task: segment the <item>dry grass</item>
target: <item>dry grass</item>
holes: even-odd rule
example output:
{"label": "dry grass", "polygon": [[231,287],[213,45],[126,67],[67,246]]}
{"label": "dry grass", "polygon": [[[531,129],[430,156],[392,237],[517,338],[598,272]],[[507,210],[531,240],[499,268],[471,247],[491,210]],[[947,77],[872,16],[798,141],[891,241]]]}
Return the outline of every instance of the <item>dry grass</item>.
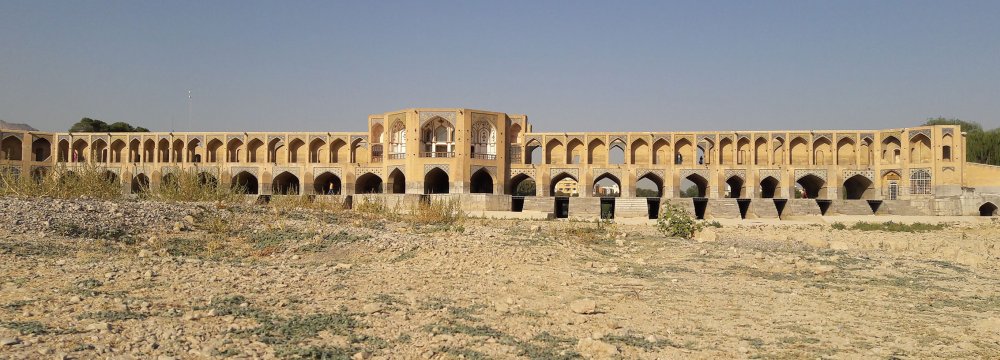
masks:
{"label": "dry grass", "polygon": [[9,169],[5,169],[0,175],[0,194],[8,196],[33,197],[72,198],[79,198],[84,197],[102,199],[113,199],[122,197],[123,189],[117,180],[119,176],[106,170],[91,166],[83,166],[73,168],[57,167],[47,174],[34,175],[26,174],[19,174]]}

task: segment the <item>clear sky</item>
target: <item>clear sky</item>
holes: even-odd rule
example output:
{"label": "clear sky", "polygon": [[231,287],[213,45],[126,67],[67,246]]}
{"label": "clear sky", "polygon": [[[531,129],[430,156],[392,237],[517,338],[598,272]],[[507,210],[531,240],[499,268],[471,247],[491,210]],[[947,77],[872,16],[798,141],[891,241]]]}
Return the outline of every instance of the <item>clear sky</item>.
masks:
{"label": "clear sky", "polygon": [[[366,115],[411,107],[461,107],[527,114],[536,131],[634,131],[888,128],[917,125],[930,116],[958,117],[992,127],[1000,126],[1000,1],[514,1],[359,1],[347,3],[327,1],[72,1],[0,0],[0,120],[29,123],[42,130],[63,131],[82,117],[128,122],[155,130],[282,131],[363,131]],[[188,123],[187,89],[193,89],[192,122]]]}

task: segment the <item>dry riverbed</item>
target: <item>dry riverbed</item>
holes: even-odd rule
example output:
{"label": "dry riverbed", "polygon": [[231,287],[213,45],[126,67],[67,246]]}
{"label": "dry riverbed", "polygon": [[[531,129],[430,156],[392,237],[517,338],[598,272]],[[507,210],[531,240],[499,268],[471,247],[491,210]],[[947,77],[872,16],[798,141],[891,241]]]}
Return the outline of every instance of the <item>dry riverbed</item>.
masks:
{"label": "dry riverbed", "polygon": [[330,210],[295,210],[245,206],[0,198],[0,253],[0,358],[402,358],[465,359],[498,358],[570,359],[575,358],[1000,358],[1000,253],[997,236],[1000,226],[989,221],[959,224],[921,233],[848,230],[836,230],[827,225],[768,225],[712,227],[715,241],[666,239],[651,226],[572,222],[466,219],[434,225],[393,216],[384,218]]}

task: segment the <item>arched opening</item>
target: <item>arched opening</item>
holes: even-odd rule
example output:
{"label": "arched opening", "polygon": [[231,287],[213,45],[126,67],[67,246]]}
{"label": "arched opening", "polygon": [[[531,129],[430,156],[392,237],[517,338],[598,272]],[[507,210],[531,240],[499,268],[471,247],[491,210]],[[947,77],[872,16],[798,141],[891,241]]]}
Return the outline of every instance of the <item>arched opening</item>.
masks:
{"label": "arched opening", "polygon": [[872,193],[874,191],[873,182],[865,176],[859,174],[851,177],[844,181],[844,193],[845,199],[853,200],[866,199],[870,198]]}
{"label": "arched opening", "polygon": [[817,165],[829,165],[833,164],[833,154],[831,142],[827,137],[821,137],[813,142],[813,163]]}
{"label": "arched opening", "polygon": [[48,139],[43,138],[35,139],[32,145],[32,157],[34,161],[39,162],[47,161],[51,154],[51,144]]}
{"label": "arched opening", "polygon": [[122,162],[122,155],[125,151],[126,145],[125,141],[120,139],[116,139],[118,140],[113,141],[111,145],[110,151],[109,162],[118,163]]}
{"label": "arched opening", "polygon": [[511,178],[511,194],[515,196],[536,196],[536,184],[534,180],[529,176],[525,174],[519,174]]}
{"label": "arched opening", "polygon": [[144,174],[141,173],[133,177],[131,184],[131,192],[134,194],[138,194],[145,193],[149,190],[150,186],[150,179]]}
{"label": "arched opening", "polygon": [[18,139],[17,136],[10,135],[5,138],[0,143],[0,159],[12,161],[21,161],[21,139]]}
{"label": "arched opening", "polygon": [[477,159],[496,160],[496,154],[497,131],[493,124],[487,121],[477,121],[472,124],[471,131],[472,140],[471,145],[471,150],[472,157]]}
{"label": "arched opening", "polygon": [[691,174],[680,180],[681,188],[680,197],[687,198],[692,198],[696,197],[701,198],[705,197],[707,193],[708,183],[707,179],[697,174]]}
{"label": "arched opening", "polygon": [[672,162],[670,154],[669,143],[666,139],[660,139],[655,141],[652,148],[653,156],[653,164],[671,164]]}
{"label": "arched opening", "polygon": [[283,140],[279,138],[269,140],[267,150],[267,162],[275,164],[283,164],[287,163],[288,157],[288,150]]}
{"label": "arched opening", "polygon": [[510,144],[517,144],[521,143],[520,138],[522,130],[521,126],[517,123],[513,123],[509,128],[508,135],[508,140]]}
{"label": "arched opening", "polygon": [[583,160],[584,152],[584,146],[582,141],[578,139],[573,139],[568,143],[567,150],[567,164],[581,164]]}
{"label": "arched opening", "polygon": [[485,168],[481,168],[472,175],[470,179],[471,193],[487,193],[492,194],[494,186],[493,178]]}
{"label": "arched opening", "polygon": [[340,139],[336,139],[331,142],[329,155],[331,163],[340,163],[345,162],[350,160],[350,148],[344,140]]}
{"label": "arched opening", "polygon": [[774,198],[778,190],[780,183],[776,178],[770,176],[766,176],[760,183],[761,191],[761,198]]}
{"label": "arched opening", "polygon": [[218,139],[213,139],[208,142],[206,150],[206,162],[211,163],[216,163],[221,161],[220,154],[220,150],[223,146],[223,142]]}
{"label": "arched opening", "polygon": [[616,141],[611,142],[608,152],[608,164],[625,164],[625,146],[624,142],[616,140]]}
{"label": "arched opening", "polygon": [[948,162],[952,161],[952,147],[953,139],[951,134],[946,134],[941,138],[942,152],[942,160]]}
{"label": "arched opening", "polygon": [[573,176],[567,173],[563,172],[554,177],[550,183],[550,196],[579,196],[579,181]]}
{"label": "arched opening", "polygon": [[636,183],[635,197],[653,197],[658,198],[662,197],[663,182],[660,177],[652,173],[648,173],[639,178]]}
{"label": "arched opening", "polygon": [[545,156],[545,160],[546,164],[564,164],[566,159],[565,148],[559,140],[553,139],[546,144]]}
{"label": "arched opening", "polygon": [[272,182],[272,194],[277,195],[295,195],[299,194],[300,185],[299,180],[296,176],[288,172],[283,172],[275,177]]}
{"label": "arched opening", "polygon": [[184,153],[184,144],[182,139],[176,139],[173,144],[173,150],[171,154],[172,159],[174,163],[180,163],[184,161],[183,157]]}
{"label": "arched opening", "polygon": [[732,139],[727,137],[722,139],[719,143],[720,147],[720,151],[719,156],[720,164],[726,165],[730,165],[734,164],[733,153],[734,146]]}
{"label": "arched opening", "polygon": [[605,173],[595,178],[593,187],[592,188],[592,196],[597,197],[619,197],[621,194],[621,181],[616,177],[608,173]]}
{"label": "arched opening", "polygon": [[445,194],[449,193],[449,177],[447,173],[439,168],[436,167],[426,173],[424,179],[424,194]]}
{"label": "arched opening", "polygon": [[288,155],[289,157],[288,162],[293,164],[305,162],[307,158],[305,142],[299,138],[295,138],[289,142],[288,151]]}
{"label": "arched opening", "polygon": [[899,139],[894,136],[888,136],[883,140],[882,145],[882,153],[881,158],[883,164],[898,164],[900,161],[900,156],[901,143]]}
{"label": "arched opening", "polygon": [[801,137],[796,137],[790,141],[789,145],[791,153],[791,165],[809,165],[808,145],[805,139]]}
{"label": "arched opening", "polygon": [[918,134],[910,138],[910,157],[909,161],[912,163],[926,163],[931,162],[932,157],[931,142],[927,136],[923,134]]}
{"label": "arched opening", "polygon": [[357,178],[355,184],[355,194],[383,193],[382,179],[378,176],[374,174],[370,173],[365,173],[365,174]]}
{"label": "arched opening", "polygon": [[387,188],[391,193],[396,194],[404,194],[406,191],[406,185],[405,174],[399,168],[395,169],[389,174]]}
{"label": "arched opening", "polygon": [[737,176],[732,176],[726,180],[726,193],[722,195],[726,198],[742,198],[743,193],[744,189],[744,181],[741,177]]}
{"label": "arched opening", "polygon": [[249,141],[247,146],[247,150],[248,162],[252,163],[265,162],[266,160],[266,152],[264,142],[260,139],[255,138]]}
{"label": "arched opening", "polygon": [[604,143],[601,139],[594,139],[589,142],[588,148],[588,164],[604,164],[608,163],[607,152],[606,147]]}
{"label": "arched opening", "polygon": [[631,159],[630,164],[650,164],[649,146],[645,140],[641,139],[636,139],[638,140],[634,141],[631,147]]}
{"label": "arched opening", "polygon": [[142,156],[142,160],[148,163],[154,162],[156,158],[156,143],[151,139],[147,139],[143,144]]}
{"label": "arched opening", "polygon": [[209,187],[214,188],[218,186],[219,182],[216,176],[207,172],[199,172],[198,175],[199,184],[204,187]]}
{"label": "arched opening", "polygon": [[140,149],[141,145],[140,141],[138,139],[134,139],[129,142],[128,161],[132,163],[136,163],[140,162],[142,158]]}
{"label": "arched opening", "polygon": [[455,147],[455,129],[453,124],[442,117],[438,116],[427,121],[421,128],[421,140],[423,147],[421,157],[454,157]]}
{"label": "arched opening", "polygon": [[329,163],[330,157],[325,155],[329,152],[328,151],[326,142],[322,139],[317,138],[312,140],[309,147],[309,163]]}
{"label": "arched opening", "polygon": [[369,159],[368,143],[363,139],[356,139],[353,143],[351,149],[351,163],[358,163],[367,162],[371,159]]}
{"label": "arched opening", "polygon": [[873,143],[871,139],[865,138],[860,142],[859,147],[859,165],[870,165],[874,163],[874,156],[872,148]]}
{"label": "arched opening", "polygon": [[253,175],[246,171],[242,171],[232,178],[231,187],[237,192],[245,194],[258,194],[259,189],[258,179]]}
{"label": "arched opening", "polygon": [[245,150],[243,149],[244,145],[242,140],[236,138],[229,140],[227,147],[227,161],[233,163],[237,163],[241,162],[241,158],[245,155]]}
{"label": "arched opening", "polygon": [[825,181],[817,176],[809,174],[798,179],[796,182],[801,188],[801,198],[808,199],[814,199],[825,198]]}
{"label": "arched opening", "polygon": [[693,146],[689,140],[685,139],[681,139],[676,142],[675,147],[674,160],[674,164],[678,164],[689,165],[694,164],[695,159],[691,157],[693,150],[692,148]]}
{"label": "arched opening", "polygon": [[157,155],[159,163],[164,163],[169,162],[170,156],[170,145],[169,140],[165,139],[161,139],[157,144]]}
{"label": "arched opening", "polygon": [[855,145],[853,140],[849,138],[844,138],[838,141],[837,150],[837,165],[855,165],[856,154]]}
{"label": "arched opening", "polygon": [[780,165],[785,164],[786,159],[785,154],[784,139],[780,137],[775,137],[772,143],[773,149],[772,165]]}
{"label": "arched opening", "polygon": [[754,149],[754,165],[765,165],[768,163],[768,159],[767,140],[763,137],[759,137],[755,140]]}
{"label": "arched opening", "polygon": [[200,163],[202,159],[200,154],[198,154],[198,148],[201,147],[201,141],[196,138],[190,140],[187,146],[187,161],[193,163]]}
{"label": "arched opening", "polygon": [[314,195],[341,195],[341,179],[335,175],[329,172],[324,172],[315,178],[313,185]]}
{"label": "arched opening", "polygon": [[736,160],[737,164],[742,165],[751,163],[750,158],[751,154],[750,147],[750,143],[748,138],[744,137],[737,141],[737,156]]}
{"label": "arched opening", "polygon": [[57,157],[57,162],[66,162],[70,161],[70,149],[68,140],[61,140],[58,142]]}
{"label": "arched opening", "polygon": [[87,142],[82,139],[77,139],[73,144],[72,162],[77,163],[87,162],[88,156],[87,151],[89,146]]}
{"label": "arched opening", "polygon": [[883,193],[888,200],[897,200],[899,193],[899,184],[901,180],[901,177],[898,172],[894,171],[889,171],[882,175],[882,182],[885,186]]}
{"label": "arched opening", "polygon": [[108,148],[108,144],[102,139],[96,139],[92,144],[92,148],[93,152],[92,157],[95,162],[102,163],[106,163],[109,161]]}
{"label": "arched opening", "polygon": [[991,202],[987,202],[985,203],[979,207],[980,216],[996,216],[997,214],[998,207],[994,204]]}
{"label": "arched opening", "polygon": [[526,164],[541,164],[542,158],[542,152],[540,149],[540,144],[535,140],[531,140],[526,144],[525,149],[525,157],[524,159]]}

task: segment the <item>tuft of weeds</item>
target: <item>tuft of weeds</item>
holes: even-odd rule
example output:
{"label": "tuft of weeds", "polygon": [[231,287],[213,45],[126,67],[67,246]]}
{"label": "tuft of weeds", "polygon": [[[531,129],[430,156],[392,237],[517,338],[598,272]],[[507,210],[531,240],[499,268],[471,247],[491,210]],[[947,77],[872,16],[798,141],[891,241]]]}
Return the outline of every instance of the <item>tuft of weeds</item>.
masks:
{"label": "tuft of weeds", "polygon": [[70,248],[62,243],[48,243],[42,244],[32,241],[0,241],[0,254],[6,254],[22,256],[28,256],[51,257],[64,256],[69,253]]}
{"label": "tuft of weeds", "polygon": [[418,225],[434,225],[438,227],[446,227],[449,229],[454,225],[461,224],[467,215],[461,209],[461,202],[457,199],[449,199],[447,200],[434,200],[429,203],[419,203],[412,208],[409,215],[406,219],[410,223]]}
{"label": "tuft of weeds", "polygon": [[93,319],[105,321],[115,322],[129,320],[141,320],[146,319],[149,315],[147,314],[134,312],[130,310],[123,311],[102,311],[89,313],[85,313],[79,316],[78,319]]}
{"label": "tuft of weeds", "polygon": [[624,335],[605,335],[602,339],[607,342],[624,346],[628,346],[642,349],[648,351],[666,347],[681,347],[667,339],[658,339],[655,341],[650,341],[642,337],[630,334]]}
{"label": "tuft of weeds", "polygon": [[71,222],[62,222],[58,219],[54,219],[50,228],[56,234],[63,236],[75,238],[81,238],[100,239],[123,243],[129,245],[133,245],[137,242],[134,237],[126,231],[123,227],[103,225],[99,227],[92,227]]}
{"label": "tuft of weeds", "polygon": [[37,321],[28,321],[24,322],[14,321],[9,322],[0,322],[0,326],[17,331],[23,335],[45,335],[50,333],[51,329],[47,326]]}
{"label": "tuft of weeds", "polygon": [[932,224],[916,222],[917,223],[907,224],[890,221],[882,223],[862,222],[856,223],[849,227],[850,230],[867,231],[903,232],[907,232],[911,233],[935,231],[944,229],[949,225],[945,224]]}
{"label": "tuft of weeds", "polygon": [[203,239],[198,239],[182,237],[173,237],[165,240],[164,247],[169,255],[174,256],[198,256],[204,254],[207,249],[206,243]]}
{"label": "tuft of weeds", "polygon": [[33,303],[35,301],[27,300],[20,300],[5,304],[0,307],[1,308],[8,311],[19,311],[24,307]]}

